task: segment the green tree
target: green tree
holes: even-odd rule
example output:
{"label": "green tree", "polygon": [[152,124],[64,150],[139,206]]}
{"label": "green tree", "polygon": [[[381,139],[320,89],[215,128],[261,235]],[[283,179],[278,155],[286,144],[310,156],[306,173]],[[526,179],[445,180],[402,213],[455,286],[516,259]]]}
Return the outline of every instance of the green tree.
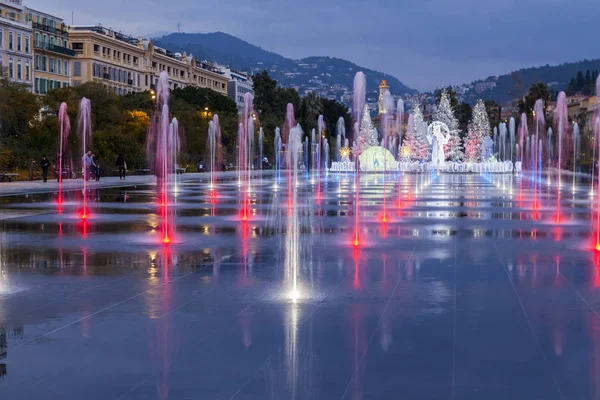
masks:
{"label": "green tree", "polygon": [[544,102],[544,110],[551,99],[551,95],[547,85],[543,82],[539,82],[532,85],[527,93],[519,102],[519,113],[525,113],[529,116],[533,116],[533,110],[535,103],[538,99],[542,99]]}
{"label": "green tree", "polygon": [[489,100],[487,100],[484,102],[490,125],[492,126],[492,128],[499,125],[501,116],[501,108],[495,101]]}
{"label": "green tree", "polygon": [[592,79],[590,70],[589,69],[586,71],[585,80],[586,85],[590,85],[592,83]]}
{"label": "green tree", "polygon": [[18,84],[9,82],[7,79],[0,79],[0,137],[4,138],[9,137],[20,137],[27,133],[31,123],[38,114],[40,108],[36,96],[30,93],[25,85]]}
{"label": "green tree", "polygon": [[[453,90],[451,86],[448,86],[446,89],[447,92],[449,97],[451,108],[455,110],[458,108],[459,104],[457,97],[457,93]],[[435,103],[437,106],[440,103],[442,95],[442,90],[437,90],[436,94]]]}
{"label": "green tree", "polygon": [[301,124],[306,133],[311,132],[311,130],[317,128],[317,122],[319,115],[321,115],[323,111],[323,105],[320,97],[315,94],[311,92],[303,98],[301,112],[302,119]]}
{"label": "green tree", "polygon": [[582,90],[585,85],[586,81],[582,71],[580,71],[577,73],[576,80],[577,84],[576,89],[578,91]]}
{"label": "green tree", "polygon": [[467,103],[463,102],[457,106],[455,110],[455,115],[459,122],[459,127],[461,135],[461,139],[464,140],[466,136],[468,125],[472,117],[472,107]]}

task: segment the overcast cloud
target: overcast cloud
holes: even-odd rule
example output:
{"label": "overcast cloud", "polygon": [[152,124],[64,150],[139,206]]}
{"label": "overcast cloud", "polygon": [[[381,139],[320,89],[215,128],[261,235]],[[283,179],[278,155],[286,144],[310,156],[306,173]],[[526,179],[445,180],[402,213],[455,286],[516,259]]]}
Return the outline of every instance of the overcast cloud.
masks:
{"label": "overcast cloud", "polygon": [[188,33],[222,31],[239,37],[251,43],[292,58],[320,55],[342,57],[363,66],[392,74],[409,86],[421,90],[429,90],[444,84],[457,84],[525,67],[600,57],[600,47],[595,44],[600,7],[600,0],[422,0],[418,1],[390,0],[359,1],[355,0],[210,0],[139,0],[134,2],[118,0],[89,1],[73,0],[24,0],[25,5],[62,17],[70,25],[73,11],[75,25],[99,24],[134,35],[152,36],[177,30],[177,24],[181,23],[181,30]]}

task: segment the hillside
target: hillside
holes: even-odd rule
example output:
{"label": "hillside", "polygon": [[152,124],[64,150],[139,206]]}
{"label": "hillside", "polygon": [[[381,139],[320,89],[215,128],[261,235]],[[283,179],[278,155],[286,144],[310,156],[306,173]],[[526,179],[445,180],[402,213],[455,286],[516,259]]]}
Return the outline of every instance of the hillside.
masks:
{"label": "hillside", "polygon": [[[566,89],[570,79],[576,76],[578,71],[595,70],[600,69],[600,59],[586,60],[553,66],[548,65],[537,67],[523,69],[507,74],[476,81],[460,87],[464,90],[468,90],[464,95],[464,100],[470,103],[474,103],[479,98],[481,98],[493,100],[500,104],[504,104],[510,100],[524,95],[531,85],[537,82],[543,82],[549,85],[551,89],[560,91]],[[478,85],[482,91],[476,90]],[[495,87],[484,88],[487,86],[493,86]]]}
{"label": "hillside", "polygon": [[293,60],[266,50],[223,32],[202,34],[173,33],[153,40],[157,46],[163,47],[175,52],[184,52],[191,53],[198,59],[213,61],[230,66],[235,69],[254,73],[267,69],[270,75],[282,85],[288,87],[296,87],[302,96],[308,90],[317,92],[320,96],[338,99],[352,89],[354,76],[357,71],[363,71],[367,75],[369,92],[377,91],[381,80],[386,79],[393,94],[401,95],[417,93],[414,89],[408,87],[395,77],[379,72],[360,67],[346,60],[327,57],[310,57],[299,60]]}

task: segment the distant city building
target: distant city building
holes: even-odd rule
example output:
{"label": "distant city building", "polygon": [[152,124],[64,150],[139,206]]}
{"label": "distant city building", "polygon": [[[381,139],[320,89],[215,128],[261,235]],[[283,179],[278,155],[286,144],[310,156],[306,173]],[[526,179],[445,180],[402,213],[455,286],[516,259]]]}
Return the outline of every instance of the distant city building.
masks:
{"label": "distant city building", "polygon": [[33,76],[32,70],[33,60],[33,53],[31,41],[32,33],[31,23],[25,20],[25,13],[21,0],[0,0],[0,69],[5,70],[9,81],[26,85],[31,91]]}
{"label": "distant city building", "polygon": [[486,81],[484,82],[479,82],[475,84],[475,91],[478,93],[480,93],[486,90],[495,88],[496,86],[496,82]]}
{"label": "distant city building", "polygon": [[70,86],[70,70],[71,62],[75,55],[75,51],[69,47],[69,37],[67,28],[62,19],[33,9],[25,8],[26,19],[32,26],[33,31],[34,67],[34,93],[44,95],[52,89]]}
{"label": "distant city building", "polygon": [[247,93],[254,95],[253,82],[251,76],[246,73],[233,70],[227,67],[222,69],[226,78],[228,79],[227,92],[229,98],[236,102],[237,108],[241,111],[244,106],[244,95]]}

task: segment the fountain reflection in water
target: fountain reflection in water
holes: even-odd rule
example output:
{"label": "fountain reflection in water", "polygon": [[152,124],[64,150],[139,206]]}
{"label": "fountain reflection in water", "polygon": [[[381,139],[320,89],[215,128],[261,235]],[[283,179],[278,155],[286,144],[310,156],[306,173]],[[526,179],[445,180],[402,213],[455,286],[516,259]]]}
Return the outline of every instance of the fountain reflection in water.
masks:
{"label": "fountain reflection in water", "polygon": [[362,114],[364,111],[364,105],[366,101],[366,78],[363,72],[357,72],[354,81],[354,102],[353,109],[355,113],[354,135],[353,140],[355,144],[354,146],[355,170],[354,194],[355,210],[355,220],[353,244],[357,248],[360,244],[359,232],[360,226],[359,222],[360,216],[359,212],[360,208],[360,146],[357,146],[359,133],[358,123],[362,120]]}
{"label": "fountain reflection in water", "polygon": [[210,164],[209,166],[210,170],[210,184],[211,196],[214,196],[214,192],[216,181],[216,174],[218,171],[221,164],[221,133],[219,120],[219,116],[215,114],[212,121],[209,123],[208,138],[208,152]]}
{"label": "fountain reflection in water", "polygon": [[57,160],[57,168],[59,187],[57,203],[58,203],[58,212],[62,213],[63,195],[63,183],[64,173],[68,171],[69,177],[73,171],[72,164],[72,160],[70,156],[69,145],[69,138],[71,127],[70,120],[67,111],[67,105],[64,101],[60,106],[58,116],[60,138],[59,139],[59,146]]}
{"label": "fountain reflection in water", "polygon": [[299,276],[299,260],[301,251],[300,246],[300,228],[298,202],[298,169],[302,147],[302,128],[298,125],[290,131],[288,139],[288,146],[286,154],[286,163],[290,167],[289,184],[286,237],[285,258],[285,269],[287,285],[289,289],[289,296],[292,300],[296,300],[300,297]]}
{"label": "fountain reflection in water", "polygon": [[254,122],[252,113],[253,109],[253,97],[251,93],[244,94],[244,106],[243,111],[240,117],[240,122],[238,128],[238,175],[242,201],[243,201],[241,213],[241,217],[242,221],[247,221],[250,216],[250,198],[252,179],[251,170],[252,172],[253,148]]}
{"label": "fountain reflection in water", "polygon": [[80,102],[78,121],[78,134],[82,149],[82,156],[81,160],[83,172],[83,195],[82,208],[80,211],[80,215],[81,219],[86,220],[89,216],[89,212],[87,202],[87,184],[90,172],[89,168],[86,167],[86,155],[92,144],[91,113],[91,105],[90,100],[84,97]]}
{"label": "fountain reflection in water", "polygon": [[564,138],[567,134],[568,124],[568,116],[567,101],[565,92],[561,92],[558,96],[557,101],[554,120],[557,124],[557,139],[558,143],[557,162],[557,204],[556,208],[557,212],[556,217],[556,222],[560,224],[561,216],[561,187],[562,177],[563,143]]}
{"label": "fountain reflection in water", "polygon": [[166,244],[170,243],[174,240],[176,233],[176,227],[175,214],[173,206],[176,188],[176,172],[180,143],[178,127],[178,121],[174,118],[170,123],[169,103],[169,84],[167,72],[163,71],[160,75],[157,85],[157,92],[156,109],[153,116],[147,139],[147,147],[148,165],[153,166],[157,179],[157,184],[160,212],[162,220],[162,242]]}

